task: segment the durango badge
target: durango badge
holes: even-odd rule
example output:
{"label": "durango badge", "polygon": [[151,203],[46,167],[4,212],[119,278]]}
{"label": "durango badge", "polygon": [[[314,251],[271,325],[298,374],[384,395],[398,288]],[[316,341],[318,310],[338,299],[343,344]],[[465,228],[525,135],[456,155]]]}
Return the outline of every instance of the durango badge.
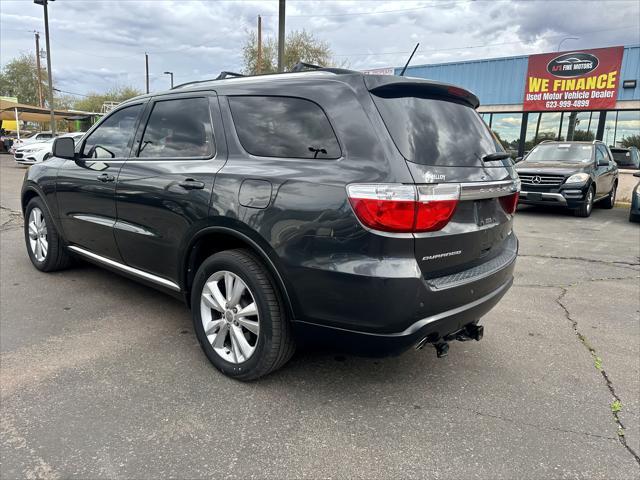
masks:
{"label": "durango badge", "polygon": [[437,254],[426,256],[423,257],[422,260],[425,261],[443,258],[453,256],[459,255],[463,252],[460,250],[456,250],[458,251],[454,251]]}

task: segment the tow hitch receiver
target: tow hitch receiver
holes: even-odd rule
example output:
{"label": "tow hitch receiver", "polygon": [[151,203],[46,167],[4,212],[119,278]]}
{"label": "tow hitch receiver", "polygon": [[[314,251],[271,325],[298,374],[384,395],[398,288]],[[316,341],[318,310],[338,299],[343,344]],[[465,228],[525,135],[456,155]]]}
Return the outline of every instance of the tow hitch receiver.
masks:
{"label": "tow hitch receiver", "polygon": [[[462,341],[474,340],[478,341],[482,339],[484,330],[483,326],[481,326],[474,324],[470,324],[458,332],[445,336],[442,340],[436,343],[433,343],[438,359],[448,355],[449,346],[448,342],[453,340]],[[423,343],[420,348],[424,345]]]}

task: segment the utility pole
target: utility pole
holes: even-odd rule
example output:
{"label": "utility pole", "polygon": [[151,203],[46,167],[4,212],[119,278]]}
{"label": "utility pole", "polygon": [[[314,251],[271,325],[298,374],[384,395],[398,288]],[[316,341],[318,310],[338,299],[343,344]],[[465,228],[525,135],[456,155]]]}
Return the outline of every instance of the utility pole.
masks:
{"label": "utility pole", "polygon": [[256,73],[259,74],[261,73],[262,53],[262,24],[260,15],[258,15],[258,22],[257,45],[257,54]]}
{"label": "utility pole", "polygon": [[146,92],[148,95],[149,91],[149,70],[148,55],[145,51],[145,68],[146,88]]}
{"label": "utility pole", "polygon": [[284,70],[284,63],[285,41],[285,0],[279,0],[279,24],[278,47],[278,72],[282,73]]}
{"label": "utility pole", "polygon": [[40,61],[39,32],[34,31],[35,36],[36,54],[37,79],[37,88],[39,103],[39,107],[44,107],[44,101],[42,87],[41,65]]}
{"label": "utility pole", "polygon": [[55,136],[56,130],[53,99],[53,90],[52,75],[51,60],[50,39],[49,35],[48,12],[48,2],[53,0],[34,0],[35,4],[43,5],[44,10],[45,35],[47,58],[47,67],[49,92],[49,103],[50,115],[51,131]]}

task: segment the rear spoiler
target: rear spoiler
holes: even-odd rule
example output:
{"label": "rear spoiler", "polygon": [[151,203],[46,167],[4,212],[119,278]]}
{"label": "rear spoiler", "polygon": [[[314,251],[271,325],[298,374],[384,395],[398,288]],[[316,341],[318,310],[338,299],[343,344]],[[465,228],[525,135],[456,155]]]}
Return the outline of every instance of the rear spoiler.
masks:
{"label": "rear spoiler", "polygon": [[365,75],[364,79],[366,87],[371,93],[382,96],[419,96],[424,95],[429,96],[455,99],[463,102],[475,109],[480,105],[479,99],[472,93],[460,87],[444,83],[433,81],[409,77],[402,77],[387,75]]}

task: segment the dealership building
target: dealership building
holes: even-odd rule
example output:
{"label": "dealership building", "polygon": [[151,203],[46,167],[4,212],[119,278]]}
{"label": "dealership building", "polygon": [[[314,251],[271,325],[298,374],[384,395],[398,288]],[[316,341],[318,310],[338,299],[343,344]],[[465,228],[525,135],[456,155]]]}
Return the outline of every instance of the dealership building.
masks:
{"label": "dealership building", "polygon": [[[404,76],[431,79],[460,86],[473,92],[480,100],[481,105],[478,110],[485,121],[501,140],[504,146],[520,156],[534,145],[545,139],[566,140],[604,140],[609,146],[620,145],[624,138],[640,134],[640,45],[489,59],[439,64],[409,66]],[[395,75],[399,74],[402,68],[395,68]]]}

